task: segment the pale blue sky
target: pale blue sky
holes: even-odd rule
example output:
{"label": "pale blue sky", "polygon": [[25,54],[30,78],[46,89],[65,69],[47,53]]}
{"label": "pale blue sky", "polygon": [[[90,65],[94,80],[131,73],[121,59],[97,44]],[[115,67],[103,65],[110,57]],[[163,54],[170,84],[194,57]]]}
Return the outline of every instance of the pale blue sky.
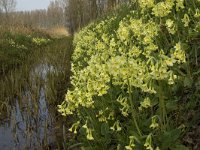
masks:
{"label": "pale blue sky", "polygon": [[42,9],[46,9],[48,6],[51,0],[17,0],[17,4],[16,9],[18,11],[24,10],[22,11],[27,10]]}

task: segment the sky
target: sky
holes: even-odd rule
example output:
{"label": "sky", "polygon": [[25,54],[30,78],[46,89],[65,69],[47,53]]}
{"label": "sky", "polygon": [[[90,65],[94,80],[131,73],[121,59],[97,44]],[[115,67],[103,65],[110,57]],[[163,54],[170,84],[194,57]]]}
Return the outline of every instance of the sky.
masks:
{"label": "sky", "polygon": [[17,3],[16,10],[19,11],[31,10],[38,9],[46,9],[48,6],[51,0],[17,0]]}

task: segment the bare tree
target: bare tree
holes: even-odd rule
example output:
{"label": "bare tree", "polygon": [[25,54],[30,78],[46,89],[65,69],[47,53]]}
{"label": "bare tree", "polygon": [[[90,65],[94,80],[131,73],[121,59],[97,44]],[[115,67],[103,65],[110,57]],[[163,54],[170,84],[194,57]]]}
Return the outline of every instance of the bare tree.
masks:
{"label": "bare tree", "polygon": [[7,14],[10,12],[14,11],[17,3],[16,4],[16,0],[0,0],[0,8]]}
{"label": "bare tree", "polygon": [[108,10],[112,9],[116,4],[116,0],[108,0],[107,4]]}
{"label": "bare tree", "polygon": [[91,10],[90,8],[91,12],[91,19],[93,19],[97,18],[98,13],[97,10],[97,1],[95,0],[90,0],[90,6]]}
{"label": "bare tree", "polygon": [[0,0],[0,9],[1,9],[3,13],[2,12],[3,18],[2,17],[3,22],[1,22],[7,24],[10,23],[10,17],[9,13],[13,12],[15,10],[16,4],[16,0]]}
{"label": "bare tree", "polygon": [[28,11],[22,11],[18,12],[14,11],[16,4],[16,0],[0,0],[0,24],[8,24],[16,25],[14,24],[21,25],[31,27],[47,28],[56,26],[59,27],[67,27],[68,29],[72,34],[98,17],[101,16],[112,9],[113,8],[118,5],[120,5],[123,3],[127,3],[132,0],[51,0],[49,5],[47,9]]}
{"label": "bare tree", "polygon": [[47,11],[50,22],[51,20],[51,25],[54,26],[59,26],[64,24],[64,8],[63,3],[64,5],[63,1],[55,0],[56,1],[51,1]]}
{"label": "bare tree", "polygon": [[[3,20],[3,11],[0,6],[0,20]],[[1,21],[0,24],[1,26]]]}

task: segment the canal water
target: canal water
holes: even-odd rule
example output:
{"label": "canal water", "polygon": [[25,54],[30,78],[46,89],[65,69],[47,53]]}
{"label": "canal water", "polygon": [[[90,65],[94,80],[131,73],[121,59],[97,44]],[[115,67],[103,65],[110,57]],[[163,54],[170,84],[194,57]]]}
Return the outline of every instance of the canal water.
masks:
{"label": "canal water", "polygon": [[[61,58],[59,56],[60,62],[62,58],[64,63],[58,64],[57,65],[49,63],[51,61],[40,61],[40,63],[35,65],[29,70],[24,72],[24,70],[20,73],[16,73],[11,74],[0,82],[0,125],[0,150],[20,150],[51,149],[63,149],[64,146],[65,148],[67,135],[66,132],[67,124],[65,118],[61,117],[57,110],[57,106],[62,99],[58,100],[58,98],[62,98],[58,95],[64,94],[67,88],[61,84],[67,84],[62,82],[62,81],[66,82],[67,78],[66,71],[64,71],[66,67],[65,55],[63,53]],[[10,91],[10,96],[4,95],[5,91]]]}

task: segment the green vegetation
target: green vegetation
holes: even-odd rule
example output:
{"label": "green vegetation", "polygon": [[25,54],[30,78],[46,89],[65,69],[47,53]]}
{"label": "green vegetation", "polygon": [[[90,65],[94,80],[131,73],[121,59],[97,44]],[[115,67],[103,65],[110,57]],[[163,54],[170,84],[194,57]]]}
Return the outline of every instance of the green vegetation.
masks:
{"label": "green vegetation", "polygon": [[31,55],[33,55],[33,52],[40,47],[46,45],[50,42],[50,36],[41,32],[41,33],[38,31],[31,31],[30,34],[24,33],[14,32],[7,29],[1,29],[0,38],[0,75],[5,74],[10,70],[17,68],[17,67],[22,65],[26,60],[30,58]]}
{"label": "green vegetation", "polygon": [[[4,60],[5,65],[11,58],[15,61],[18,57],[13,54],[14,52],[24,57],[19,57],[21,63],[17,67],[15,63],[9,69],[4,76],[0,76],[0,110],[1,134],[3,129],[7,129],[2,133],[11,138],[5,142],[4,148],[11,147],[17,145],[19,149],[30,149],[34,146],[34,149],[63,149],[66,140],[63,136],[68,122],[58,114],[56,106],[64,99],[64,95],[69,85],[70,67],[70,61],[72,50],[72,37],[52,38],[50,42],[46,43],[49,36],[41,32],[33,32],[32,36],[25,36],[27,33],[20,37],[20,40],[23,36],[25,39],[20,41],[27,46],[27,50],[25,52],[21,49],[13,48],[8,57],[8,60]],[[19,40],[12,38],[14,42],[19,44]],[[35,44],[31,41],[37,39]],[[30,42],[25,42],[28,38]],[[17,37],[20,35],[16,34],[14,35]],[[41,134],[40,130],[44,131]],[[4,47],[8,48],[5,44]],[[23,126],[23,128],[19,127]]]}
{"label": "green vegetation", "polygon": [[125,149],[129,150],[136,149],[176,150],[199,149],[198,133],[199,113],[199,104],[200,80],[199,75],[200,51],[200,0],[135,0],[131,5],[123,7],[115,14],[106,18],[105,20],[90,24],[75,35],[74,42],[75,49],[72,58],[72,73],[71,82],[73,86],[67,93],[65,101],[58,107],[63,116],[74,116],[74,123],[69,130],[78,135],[71,148],[82,146],[83,149]]}
{"label": "green vegetation", "polygon": [[71,37],[63,37],[65,38],[58,39],[54,39],[54,41],[46,47],[46,49],[44,52],[45,59],[43,58],[46,63],[52,66],[55,70],[54,72],[47,75],[47,84],[46,93],[49,100],[49,101],[53,102],[52,105],[54,108],[60,101],[64,100],[66,91],[70,85],[70,81],[69,83],[70,77],[70,73],[71,75],[70,68],[71,56],[73,48],[72,47],[72,42],[73,38]]}

